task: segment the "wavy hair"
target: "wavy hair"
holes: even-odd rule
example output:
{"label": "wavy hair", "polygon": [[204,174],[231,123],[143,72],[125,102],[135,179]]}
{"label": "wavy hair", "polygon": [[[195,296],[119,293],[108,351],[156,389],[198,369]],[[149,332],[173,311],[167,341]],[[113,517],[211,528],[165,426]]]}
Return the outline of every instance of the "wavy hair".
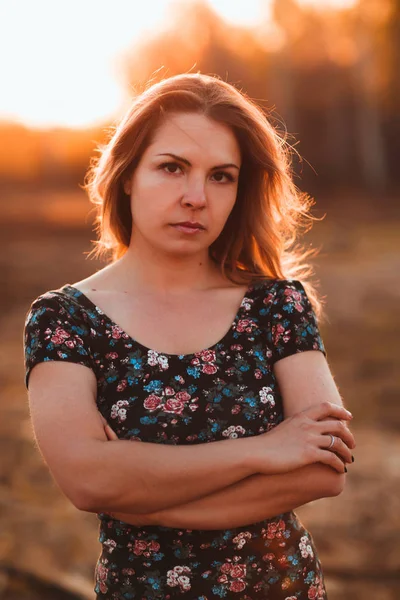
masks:
{"label": "wavy hair", "polygon": [[293,148],[269,121],[263,109],[244,93],[218,77],[195,73],[184,73],[164,79],[147,87],[134,98],[129,109],[116,125],[109,127],[110,137],[106,143],[97,145],[98,157],[92,158],[83,186],[97,210],[95,225],[97,238],[89,255],[100,258],[110,254],[112,262],[123,256],[129,247],[132,227],[132,216],[128,197],[123,188],[124,181],[134,171],[157,128],[168,113],[195,112],[229,126],[235,135],[240,148],[242,159],[236,202],[219,237],[209,246],[209,255],[221,269],[221,273],[235,283],[244,284],[261,278],[300,279],[318,318],[323,317],[322,302],[315,285],[308,280],[314,273],[313,267],[306,262],[309,256],[314,256],[320,251],[295,245],[301,228],[311,229],[314,218],[308,213],[315,200],[298,189],[294,182],[291,164]]}

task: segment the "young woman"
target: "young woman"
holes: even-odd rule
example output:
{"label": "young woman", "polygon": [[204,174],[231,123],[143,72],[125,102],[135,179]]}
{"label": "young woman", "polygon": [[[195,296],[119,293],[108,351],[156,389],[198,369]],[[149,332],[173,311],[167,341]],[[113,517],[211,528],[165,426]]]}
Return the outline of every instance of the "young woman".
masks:
{"label": "young woman", "polygon": [[99,208],[97,254],[111,252],[111,263],[84,280],[45,292],[33,301],[25,322],[24,339],[26,375],[32,421],[39,448],[58,486],[77,508],[99,514],[101,551],[95,570],[95,597],[105,599],[171,599],[180,597],[205,600],[220,598],[287,600],[326,599],[326,594],[320,562],[310,533],[302,525],[292,509],[319,498],[338,495],[343,490],[346,464],[351,462],[355,441],[347,425],[352,416],[344,407],[329,368],[317,321],[322,309],[312,285],[305,280],[311,271],[300,252],[291,248],[311,202],[298,191],[291,178],[287,148],[260,108],[232,86],[218,78],[196,74],[183,74],[157,83],[138,96],[91,167],[85,187]]}

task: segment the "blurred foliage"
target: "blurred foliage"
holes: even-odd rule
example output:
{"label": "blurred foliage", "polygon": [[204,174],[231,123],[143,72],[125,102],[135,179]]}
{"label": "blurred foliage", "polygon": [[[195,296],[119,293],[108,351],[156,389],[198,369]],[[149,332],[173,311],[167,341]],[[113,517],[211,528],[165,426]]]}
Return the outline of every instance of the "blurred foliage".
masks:
{"label": "blurred foliage", "polygon": [[[215,74],[237,86],[259,102],[279,130],[289,134],[288,140],[303,157],[302,161],[293,153],[295,174],[303,180],[301,186],[312,194],[343,189],[356,189],[371,195],[391,192],[398,188],[400,177],[396,159],[399,150],[400,118],[398,65],[400,61],[400,0],[359,0],[353,7],[339,10],[321,6],[317,8],[291,0],[274,0],[272,10],[273,20],[265,20],[253,29],[228,24],[203,0],[189,3],[179,0],[171,4],[171,19],[162,30],[129,48],[120,58],[126,90],[130,97],[161,78],[184,72]],[[106,123],[97,130],[55,129],[35,132],[19,125],[4,123],[0,128],[3,143],[0,148],[0,184],[13,183],[66,186],[82,181],[96,143],[104,140]]]}

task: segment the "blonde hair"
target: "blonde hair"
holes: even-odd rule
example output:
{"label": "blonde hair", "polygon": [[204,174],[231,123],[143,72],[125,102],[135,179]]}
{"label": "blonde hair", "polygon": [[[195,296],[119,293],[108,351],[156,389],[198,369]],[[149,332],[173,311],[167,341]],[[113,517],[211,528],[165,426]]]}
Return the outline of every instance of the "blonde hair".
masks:
{"label": "blonde hair", "polygon": [[313,284],[307,280],[315,271],[305,260],[317,254],[318,250],[293,246],[299,236],[299,230],[306,225],[306,221],[315,220],[308,212],[314,201],[308,195],[300,191],[293,182],[291,166],[291,146],[273,127],[260,107],[244,93],[218,77],[195,73],[185,73],[164,79],[150,86],[133,99],[132,105],[117,125],[110,127],[110,138],[106,144],[96,147],[101,156],[92,159],[83,188],[87,191],[90,201],[97,207],[95,248],[88,254],[100,258],[110,253],[112,262],[122,257],[129,247],[132,227],[132,217],[128,197],[123,188],[124,181],[134,171],[157,128],[168,113],[195,112],[229,126],[235,135],[241,151],[242,161],[236,202],[222,232],[209,248],[209,256],[221,267],[221,273],[235,283],[244,284],[261,278],[300,279],[318,317],[322,317],[322,303]]}

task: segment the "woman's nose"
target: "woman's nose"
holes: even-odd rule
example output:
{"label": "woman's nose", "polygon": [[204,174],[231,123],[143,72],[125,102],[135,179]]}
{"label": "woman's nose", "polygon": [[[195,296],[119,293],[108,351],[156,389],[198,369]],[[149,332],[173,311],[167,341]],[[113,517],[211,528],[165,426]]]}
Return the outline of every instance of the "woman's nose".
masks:
{"label": "woman's nose", "polygon": [[205,206],[206,202],[206,197],[205,186],[203,183],[199,184],[191,186],[189,184],[183,196],[182,201],[186,206],[189,205],[198,208]]}

